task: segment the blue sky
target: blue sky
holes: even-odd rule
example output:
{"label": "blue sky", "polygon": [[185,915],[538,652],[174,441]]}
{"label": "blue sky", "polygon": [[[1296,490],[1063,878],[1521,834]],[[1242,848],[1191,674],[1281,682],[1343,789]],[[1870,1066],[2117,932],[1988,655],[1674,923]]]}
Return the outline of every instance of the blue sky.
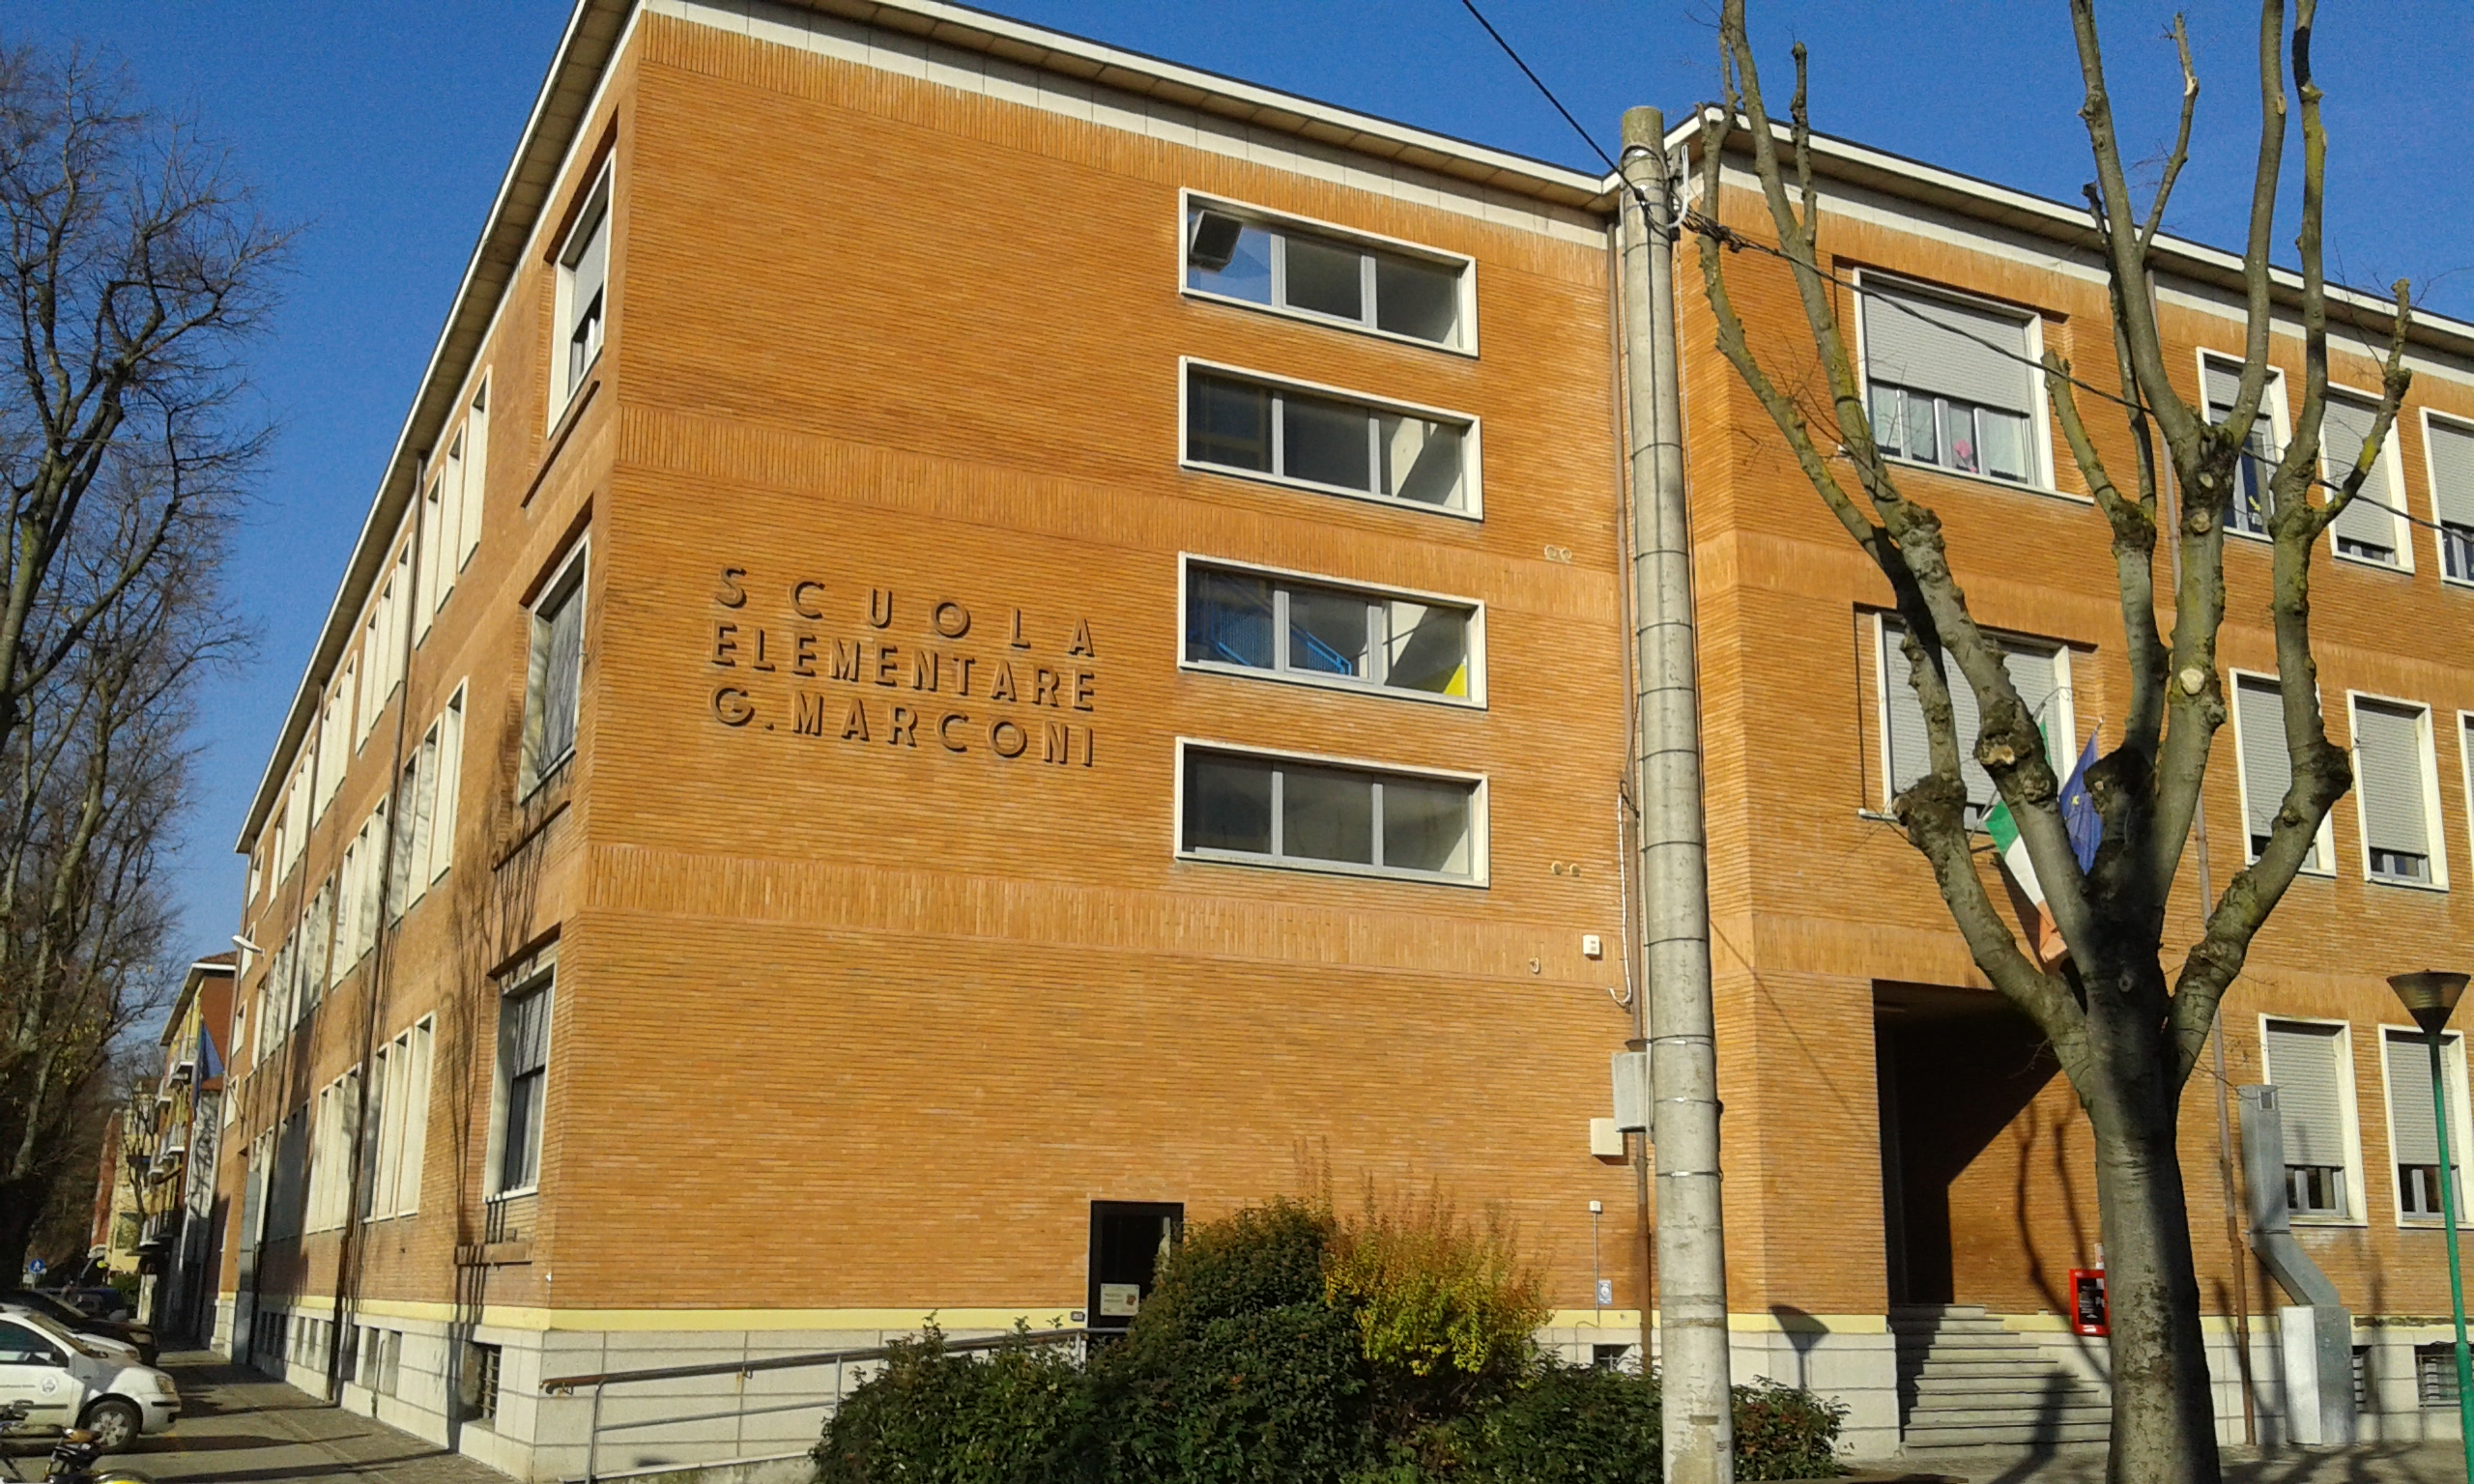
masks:
{"label": "blue sky", "polygon": [[[189,111],[229,147],[274,214],[305,224],[282,314],[257,353],[256,385],[282,429],[232,577],[231,595],[264,636],[257,663],[207,699],[197,805],[187,824],[177,879],[196,952],[217,949],[236,925],[243,872],[230,848],[469,251],[563,23],[565,0],[438,0],[372,7],[323,0],[0,0],[0,43],[109,47],[154,102]],[[1918,0],[1897,7],[1752,2],[1767,81],[1784,98],[1792,39],[1810,46],[1817,128],[2003,184],[2076,202],[2088,168],[2065,10],[2059,0]],[[1595,158],[1453,0],[1001,0],[992,8],[1038,23],[1567,164],[1595,168]],[[2474,45],[2474,8],[2453,0],[2369,5],[2329,0],[2315,49],[2331,132],[2331,270],[2366,285],[2407,276],[2436,311],[2474,319],[2474,190],[2463,163],[2474,154],[2460,67]],[[1603,143],[1625,104],[1657,103],[1674,115],[1714,93],[1714,0],[1481,0],[1489,16]],[[2171,224],[2189,236],[2238,246],[2258,107],[2250,67],[2258,13],[2246,5],[2191,0],[2191,25],[2205,89],[2201,126]],[[2178,96],[2165,5],[2105,4],[2112,85],[2133,157],[2163,154]]]}

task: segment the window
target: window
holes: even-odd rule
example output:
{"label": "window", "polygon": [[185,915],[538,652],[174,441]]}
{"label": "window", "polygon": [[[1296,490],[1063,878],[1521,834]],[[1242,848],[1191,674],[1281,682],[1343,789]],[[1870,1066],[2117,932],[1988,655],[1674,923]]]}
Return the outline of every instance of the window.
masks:
{"label": "window", "polygon": [[303,988],[302,1010],[303,1015],[318,1003],[335,972],[332,945],[334,880],[331,877],[322,883],[305,912],[299,938],[302,945],[303,958],[301,971]]}
{"label": "window", "polygon": [[1258,671],[1289,678],[1372,687],[1463,699],[1483,697],[1473,676],[1479,623],[1475,607],[1287,579],[1283,576],[1193,564],[1188,570],[1186,661],[1189,665]]}
{"label": "window", "polygon": [[[2421,1031],[2390,1027],[2382,1029],[2383,1075],[2387,1093],[2392,1165],[2395,1169],[2399,1216],[2403,1222],[2437,1222],[2442,1216],[2438,1126],[2434,1116],[2429,1044]],[[2460,1215],[2463,1212],[2462,1170],[2468,1134],[2464,1048],[2460,1035],[2445,1032],[2441,1051],[2451,1121],[2451,1184]]]}
{"label": "window", "polygon": [[1152,1295],[1158,1275],[1181,1241],[1184,1215],[1182,1203],[1094,1201],[1092,1205],[1086,1301],[1089,1328],[1103,1333],[1129,1329],[1143,1301]]}
{"label": "window", "polygon": [[353,694],[354,667],[348,661],[322,707],[317,735],[315,797],[312,819],[320,819],[339,789],[351,753],[351,735],[346,727]]}
{"label": "window", "polygon": [[411,601],[414,574],[414,546],[408,539],[402,546],[379,591],[363,632],[359,731],[363,742],[404,678],[404,638],[402,603]]}
{"label": "window", "polygon": [[2474,585],[2474,425],[2426,411],[2423,414],[2428,471],[2445,580]]}
{"label": "window", "polygon": [[454,442],[450,458],[459,509],[454,522],[458,536],[454,568],[457,572],[468,565],[479,543],[486,490],[489,384],[486,378],[479,385],[467,411],[465,428]]}
{"label": "window", "polygon": [[[2248,861],[2256,861],[2266,846],[2291,781],[2291,761],[2285,731],[2281,685],[2276,678],[2235,672],[2232,716],[2236,734],[2238,781],[2244,803]],[[2324,816],[2319,833],[2299,869],[2324,874],[2332,870],[2333,850],[2331,827]]]}
{"label": "window", "polygon": [[[2268,369],[2261,406],[2250,429],[2237,463],[2235,488],[2229,493],[2225,528],[2233,533],[2266,538],[2270,475],[2283,447],[2284,387],[2281,371]],[[2239,361],[2202,354],[2201,368],[2207,421],[2218,425],[2229,420],[2237,401],[2242,365]]]}
{"label": "window", "polygon": [[[2393,567],[2411,568],[2410,553],[2401,535],[2402,526],[2396,513],[2404,504],[2393,426],[2356,497],[2331,524],[2330,533],[2337,555]],[[2321,441],[2322,476],[2333,486],[2341,485],[2356,470],[2358,454],[2376,423],[2377,402],[2331,390],[2326,399]]]}
{"label": "window", "polygon": [[66,1358],[54,1345],[33,1329],[13,1322],[0,1319],[0,1364],[20,1365],[55,1365],[65,1363]]}
{"label": "window", "polygon": [[373,1060],[372,1115],[377,1130],[370,1180],[363,1196],[365,1215],[378,1220],[417,1211],[425,1144],[435,1019],[426,1017],[381,1047]]}
{"label": "window", "polygon": [[574,750],[578,718],[586,553],[580,549],[546,587],[532,614],[526,704],[524,775],[527,792],[558,770]]}
{"label": "window", "polygon": [[414,642],[417,646],[424,642],[431,628],[437,606],[443,601],[446,589],[441,581],[442,539],[451,544],[453,537],[444,530],[450,499],[444,468],[432,475],[422,499],[419,517],[419,550],[414,606]]}
{"label": "window", "polygon": [[556,363],[562,369],[552,402],[552,420],[570,403],[597,357],[604,339],[609,239],[610,172],[606,167],[590,193],[559,257],[558,308],[562,350]]}
{"label": "window", "polygon": [[2042,484],[2047,479],[2036,435],[2038,380],[2031,368],[2040,341],[2033,317],[2018,311],[1915,289],[1889,286],[1868,274],[1861,286],[1863,355],[1875,439],[1883,453],[1912,461],[2025,484]]}
{"label": "window", "polygon": [[2363,832],[2366,874],[2373,880],[2413,885],[2446,886],[2444,862],[2432,846],[2437,833],[2434,808],[2436,786],[2429,734],[2429,711],[2423,706],[2353,697],[2351,700],[2357,809]]}
{"label": "window", "polygon": [[390,913],[398,920],[450,866],[463,734],[464,687],[459,686],[439,718],[431,724],[406,764],[398,785],[399,818],[410,821],[395,856]]}
{"label": "window", "polygon": [[1251,474],[1338,493],[1474,515],[1478,508],[1476,478],[1478,429],[1474,420],[1423,409],[1355,399],[1347,394],[1297,387],[1189,364],[1186,373],[1186,463],[1217,471]]}
{"label": "window", "polygon": [[305,1231],[316,1232],[341,1226],[350,1208],[351,1162],[360,1121],[360,1072],[357,1068],[320,1091],[316,1098],[307,1181]]}
{"label": "window", "polygon": [[1192,747],[1184,750],[1181,850],[1194,858],[1291,864],[1335,870],[1473,882],[1482,879],[1482,783],[1465,778],[1401,773]]}
{"label": "window", "polygon": [[524,981],[502,997],[499,1027],[498,1070],[501,1125],[494,1195],[528,1190],[537,1185],[553,996],[553,975],[547,971]]}
{"label": "window", "polygon": [[1460,350],[1472,349],[1469,293],[1473,269],[1468,259],[1369,242],[1338,230],[1316,230],[1248,209],[1189,198],[1186,221],[1186,286],[1189,291],[1342,324],[1363,329]]}
{"label": "window", "polygon": [[[1931,772],[1930,745],[1921,703],[1914,691],[1904,646],[1904,630],[1895,619],[1884,617],[1879,622],[1878,674],[1881,678],[1881,722],[1884,747],[1885,808],[1897,795]],[[2015,691],[2045,732],[2048,758],[2058,772],[2066,773],[2076,751],[2068,649],[2021,640],[2002,640],[2004,665]],[[1963,779],[1968,792],[1968,827],[1978,828],[1999,798],[1998,787],[1972,756],[1981,722],[1972,688],[1945,650],[1942,667],[1951,699]]]}
{"label": "window", "polygon": [[2454,1410],[2459,1406],[2460,1390],[2454,1345],[2448,1341],[2415,1346],[2414,1352],[2418,1400],[2425,1409]]}
{"label": "window", "polygon": [[498,1410],[501,1377],[502,1348],[497,1345],[467,1341],[464,1347],[464,1361],[459,1378],[458,1398],[463,1418],[468,1421],[494,1423]]}
{"label": "window", "polygon": [[2265,1019],[2262,1031],[2263,1072],[2276,1089],[2284,1137],[2289,1209],[2296,1217],[2351,1220],[2360,1208],[2353,1196],[2352,1088],[2349,1034],[2343,1024]]}

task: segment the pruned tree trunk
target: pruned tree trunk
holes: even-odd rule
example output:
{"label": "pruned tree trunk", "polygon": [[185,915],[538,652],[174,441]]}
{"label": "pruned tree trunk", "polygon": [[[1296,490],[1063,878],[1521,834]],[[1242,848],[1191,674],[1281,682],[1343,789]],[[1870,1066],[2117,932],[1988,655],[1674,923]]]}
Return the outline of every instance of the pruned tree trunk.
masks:
{"label": "pruned tree trunk", "polygon": [[[2131,688],[2119,738],[2087,774],[2103,839],[2084,868],[2070,842],[2046,745],[1949,564],[1939,517],[1902,489],[1900,469],[1882,455],[1839,318],[1844,283],[1820,259],[1802,46],[1788,126],[1773,124],[1762,93],[1740,0],[1724,0],[1720,23],[1722,106],[1704,113],[1699,211],[1690,216],[1718,345],[1784,437],[1807,481],[1889,585],[1930,745],[1930,771],[1894,801],[1899,825],[1928,866],[1979,971],[2047,1037],[2091,1123],[2112,1315],[2114,1481],[2216,1480],[2219,1461],[2177,1136],[2180,1095],[2211,1034],[2219,1002],[2351,780],[2347,755],[2326,738],[2311,640],[2310,569],[2317,542],[2372,471],[2410,380],[2402,364],[2411,302],[2397,284],[2378,411],[2346,478],[2329,487],[2317,475],[2326,395],[2328,316],[2321,236],[2326,147],[2309,54],[2316,0],[2299,0],[2288,52],[2303,138],[2299,312],[2304,366],[2302,409],[2265,484],[2273,576],[2269,597],[2291,781],[2262,849],[2204,909],[2203,930],[2169,964],[2168,911],[2227,707],[2217,643],[2227,610],[2223,533],[2268,383],[2273,277],[2269,257],[2288,106],[2284,0],[2261,0],[2258,45],[2262,120],[2244,258],[2246,353],[2233,408],[2214,424],[2172,386],[2155,309],[2150,249],[2186,158],[2200,89],[2180,19],[2172,30],[2184,75],[2178,133],[2143,218],[2132,206],[2107,93],[2092,0],[2069,0],[2096,180],[2086,192],[2108,272],[2114,356],[2111,387],[2095,385],[2050,351],[2040,364],[2057,428],[2108,526]],[[2069,954],[2052,965],[2028,958],[1987,888],[1968,827],[1961,759],[1972,756],[2008,806]],[[1826,384],[1827,405],[1810,409],[1772,379],[1750,345],[1728,288],[1727,256],[1748,249],[1787,264]],[[1748,153],[1774,243],[1724,222],[1723,163],[1732,146]],[[2082,395],[2120,407],[2135,462],[2128,487],[2114,479],[2080,414]],[[1981,721],[1975,737],[1957,735],[1951,685],[1967,685]],[[2171,630],[2159,618],[2159,579],[2171,587]],[[2157,572],[2159,540],[2169,543],[2170,571]]]}

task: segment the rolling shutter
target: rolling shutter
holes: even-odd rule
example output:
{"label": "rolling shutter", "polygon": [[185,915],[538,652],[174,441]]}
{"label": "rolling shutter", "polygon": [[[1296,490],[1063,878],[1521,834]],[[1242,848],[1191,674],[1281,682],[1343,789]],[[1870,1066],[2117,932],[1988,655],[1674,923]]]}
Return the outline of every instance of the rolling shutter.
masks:
{"label": "rolling shutter", "polygon": [[2438,519],[2443,523],[2474,527],[2474,429],[2452,423],[2444,423],[2434,418],[2427,420],[2434,508]]}
{"label": "rolling shutter", "polygon": [[[2235,702],[2240,742],[2241,773],[2248,837],[2254,841],[2270,834],[2291,780],[2290,761],[2284,730],[2281,692],[2277,682],[2249,676],[2236,676]],[[2304,870],[2324,870],[2316,840],[2303,862]]]}
{"label": "rolling shutter", "polygon": [[[2335,537],[2393,550],[2400,548],[2395,517],[2386,502],[2391,495],[2386,481],[2393,451],[2393,436],[2381,448],[2379,462],[2366,478],[2354,501],[2342,511],[2330,529]],[[2322,454],[2328,481],[2341,486],[2356,468],[2355,459],[2376,422],[2376,408],[2331,394],[2326,404],[2322,434]]]}
{"label": "rolling shutter", "polygon": [[[2390,1028],[2384,1032],[2393,1164],[2437,1166],[2439,1159],[2427,1042],[2417,1034]],[[2453,1064],[2462,1055],[2453,1035],[2443,1042],[2443,1060]],[[2452,1149],[2453,1164],[2462,1166],[2462,1153]],[[2454,1085],[2456,1068],[2450,1067]]]}
{"label": "rolling shutter", "polygon": [[2209,357],[2203,360],[2203,386],[2207,407],[2207,419],[2212,423],[2223,422],[2229,414],[2238,396],[2240,376],[2240,366]]}
{"label": "rolling shutter", "polygon": [[2034,398],[2030,368],[2023,359],[2029,350],[2025,319],[1936,297],[1868,284],[1863,291],[1864,356],[1868,379],[2025,414],[2032,414]]}
{"label": "rolling shutter", "polygon": [[2344,1166],[2346,1162],[2338,1051],[2341,1027],[2269,1021],[2263,1035],[2267,1077],[2277,1087],[2287,1165]]}
{"label": "rolling shutter", "polygon": [[2423,856],[2430,856],[2419,735],[2420,712],[2358,699],[2355,705],[2355,756],[2369,847]]}
{"label": "rolling shutter", "polygon": [[[1900,627],[1884,622],[1882,671],[1889,714],[1890,792],[1893,796],[1931,771],[1930,745],[1920,702],[1914,692]],[[2014,689],[2045,732],[2048,757],[2056,756],[2055,729],[2059,720],[2056,699],[2059,689],[2055,652],[2021,648],[2004,652],[2004,663]],[[1972,758],[1981,721],[1972,688],[1945,650],[1943,670],[1950,690],[1956,736],[1962,758],[1962,775],[1971,803],[1987,810],[1999,797],[1992,779]],[[2063,739],[2059,745],[2068,754],[2070,739]]]}

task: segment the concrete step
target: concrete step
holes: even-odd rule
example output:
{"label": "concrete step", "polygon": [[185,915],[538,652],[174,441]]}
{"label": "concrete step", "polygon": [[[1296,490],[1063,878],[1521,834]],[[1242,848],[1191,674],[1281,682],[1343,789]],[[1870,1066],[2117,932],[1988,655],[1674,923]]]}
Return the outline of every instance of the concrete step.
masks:
{"label": "concrete step", "polygon": [[2013,1394],[2020,1390],[2022,1380],[2030,1383],[2028,1389],[2039,1395],[2055,1395],[2069,1398],[2086,1397],[2109,1401],[2109,1391],[2086,1382],[2061,1378],[2050,1369],[2024,1376],[1990,1371],[1979,1374],[1945,1374],[1928,1370],[1913,1380],[1915,1391],[1921,1396],[1989,1393]]}
{"label": "concrete step", "polygon": [[1997,1327],[1992,1329],[1938,1333],[1929,1337],[1918,1336],[1913,1343],[1903,1343],[1898,1347],[1903,1350],[1940,1350],[1945,1348],[1977,1349],[2013,1349],[2041,1355],[2041,1348],[2019,1333]]}
{"label": "concrete step", "polygon": [[2006,1356],[1953,1356],[1943,1353],[1926,1356],[1918,1366],[1902,1367],[1902,1373],[1910,1376],[2005,1377],[2040,1383],[2060,1373],[2048,1361],[2039,1356],[2021,1357]]}
{"label": "concrete step", "polygon": [[1934,1427],[2051,1423],[2061,1424],[2110,1421],[2111,1406],[2095,1403],[2025,1404],[2016,1402],[1992,1402],[1980,1398],[1972,1404],[1939,1404],[1929,1407],[1919,1405],[1911,1415],[1910,1426]]}
{"label": "concrete step", "polygon": [[2103,1443],[2110,1439],[2110,1423],[2088,1422],[2004,1424],[1947,1427],[1911,1427],[1906,1434],[1905,1450],[1909,1457],[1934,1450],[1959,1450],[2052,1443]]}

